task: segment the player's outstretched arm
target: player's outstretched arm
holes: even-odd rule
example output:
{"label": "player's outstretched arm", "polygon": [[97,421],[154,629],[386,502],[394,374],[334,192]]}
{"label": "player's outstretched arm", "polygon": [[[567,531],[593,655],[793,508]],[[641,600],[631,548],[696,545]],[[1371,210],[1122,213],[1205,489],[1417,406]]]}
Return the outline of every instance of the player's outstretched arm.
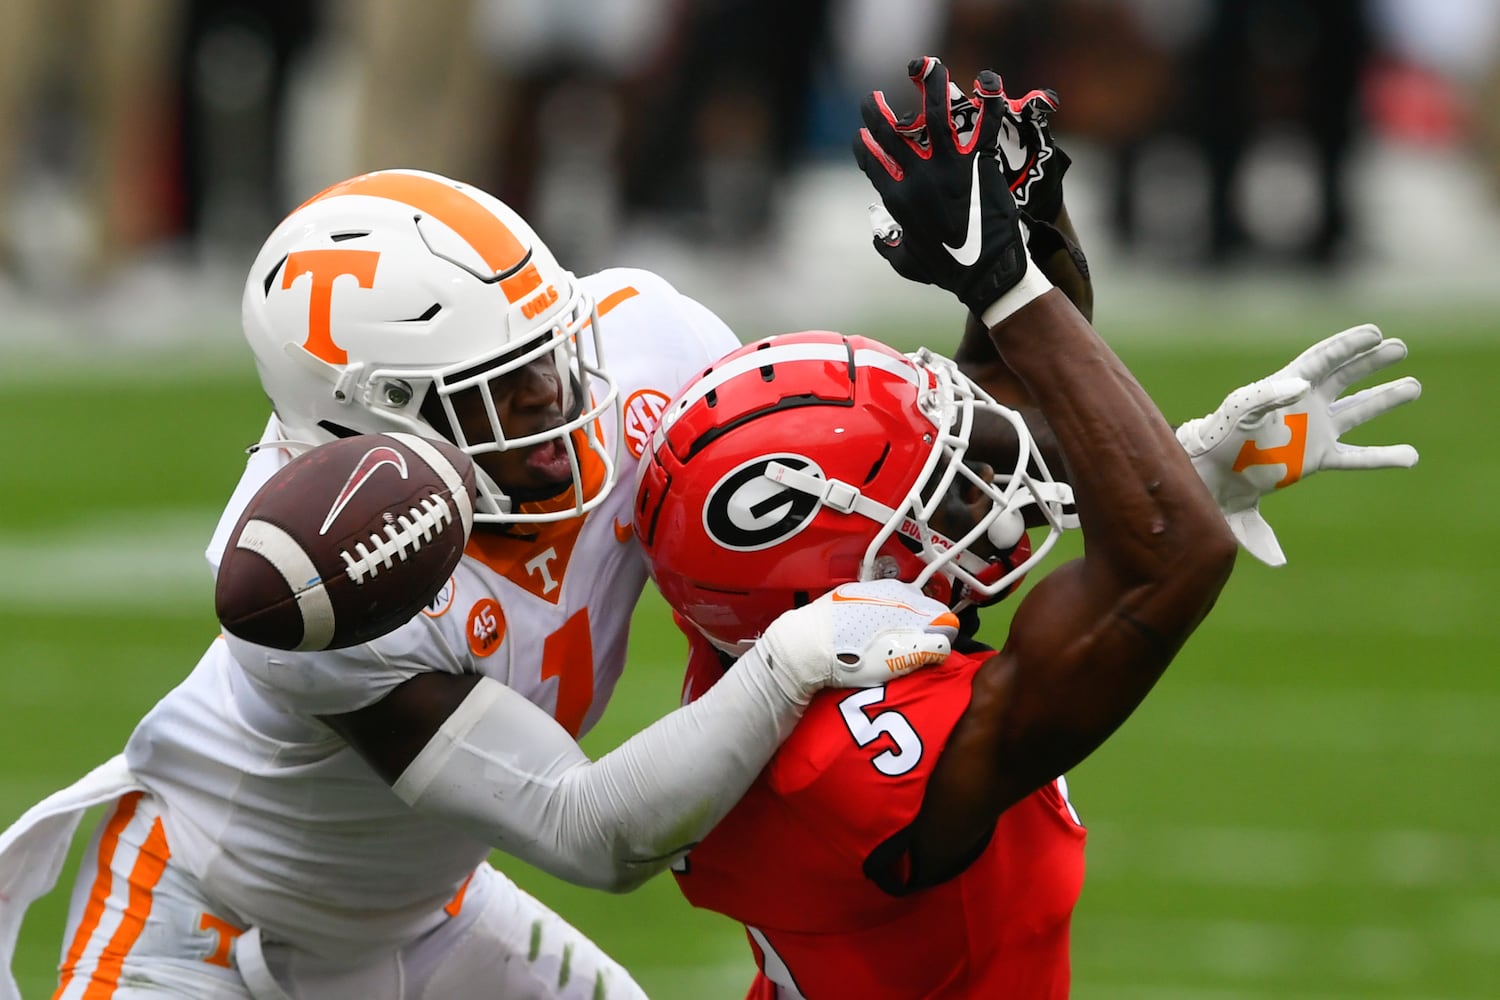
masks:
{"label": "player's outstretched arm", "polygon": [[867,687],[946,658],[958,621],[943,605],[894,580],[846,585],[778,619],[726,677],[696,701],[664,717],[597,761],[591,761],[552,717],[496,680],[432,672],[413,677],[368,709],[325,718],[412,807],[445,818],[495,847],[576,884],[616,891],[633,889],[692,847],[732,808],[792,728],[815,693],[825,687]]}
{"label": "player's outstretched arm", "polygon": [[941,874],[960,862],[1006,808],[1081,762],[1129,717],[1212,606],[1234,564],[1234,541],[1215,505],[1158,410],[1126,369],[1056,291],[1037,299],[992,332],[1052,423],[1070,470],[1086,555],[1051,572],[1031,590],[1016,611],[1004,647],[976,673],[971,701],[935,769],[914,834],[912,856],[918,870]]}
{"label": "player's outstretched arm", "polygon": [[[1287,562],[1274,532],[1260,511],[1260,499],[1326,469],[1358,470],[1412,467],[1420,456],[1410,444],[1359,446],[1342,441],[1343,434],[1394,408],[1419,398],[1423,387],[1411,375],[1345,394],[1356,383],[1405,359],[1408,350],[1402,340],[1386,337],[1371,323],[1339,332],[1314,344],[1277,372],[1231,391],[1212,413],[1179,425],[1176,434],[1244,550],[1267,565],[1281,566]],[[999,401],[1021,412],[1049,467],[1062,467],[1061,453],[1044,416],[1016,376],[990,348],[989,356],[973,343],[981,324],[971,316],[969,330],[955,357],[962,370]],[[1006,421],[990,420],[976,430],[970,453],[1002,468],[1012,460],[1016,446],[1014,430]]]}
{"label": "player's outstretched arm", "polygon": [[903,229],[903,251],[984,320],[1001,358],[1022,383],[1052,427],[1070,474],[1085,539],[1086,556],[1047,575],[1018,608],[1005,647],[976,674],[972,698],[933,774],[914,833],[912,858],[921,879],[952,873],[1005,809],[1083,759],[1129,716],[1212,605],[1233,566],[1234,542],[1215,504],[1163,417],[1135,379],[1075,308],[1033,267],[1023,248],[1014,205],[989,147],[995,126],[986,119],[1000,89],[995,74],[980,74],[981,115],[977,146],[956,142],[944,120],[947,70],[930,57],[909,67],[922,92],[932,140],[929,150],[915,150],[894,127],[878,94],[866,99],[856,157]]}

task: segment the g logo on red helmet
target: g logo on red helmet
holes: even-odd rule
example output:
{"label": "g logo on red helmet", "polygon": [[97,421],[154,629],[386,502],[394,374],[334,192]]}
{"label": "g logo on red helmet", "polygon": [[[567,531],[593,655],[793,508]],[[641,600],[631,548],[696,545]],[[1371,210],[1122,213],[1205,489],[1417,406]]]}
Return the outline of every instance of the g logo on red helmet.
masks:
{"label": "g logo on red helmet", "polygon": [[772,547],[794,536],[811,522],[819,507],[816,497],[770,479],[765,473],[773,461],[824,479],[824,473],[812,460],[800,455],[781,453],[760,456],[737,467],[718,481],[709,492],[703,511],[703,523],[708,536],[724,548],[739,551],[756,551]]}

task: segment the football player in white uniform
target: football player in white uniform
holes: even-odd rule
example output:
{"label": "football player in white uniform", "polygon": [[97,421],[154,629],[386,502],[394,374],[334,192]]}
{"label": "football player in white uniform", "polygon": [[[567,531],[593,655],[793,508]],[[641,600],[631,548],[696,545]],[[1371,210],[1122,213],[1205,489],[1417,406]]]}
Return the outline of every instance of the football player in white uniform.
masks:
{"label": "football player in white uniform", "polygon": [[[400,431],[447,437],[475,458],[480,485],[472,541],[452,578],[428,608],[397,630],[358,648],[285,653],[220,635],[187,679],[147,713],[120,757],[30,811],[0,841],[0,956],[8,959],[25,905],[53,884],[82,809],[111,802],[74,887],[56,997],[333,998],[636,998],[644,995],[619,964],[485,862],[495,847],[578,884],[623,892],[678,858],[737,801],[821,686],[866,686],[889,678],[888,658],[913,665],[941,658],[958,624],[944,606],[902,583],[870,584],[900,602],[808,605],[766,635],[737,681],[662,719],[595,762],[575,742],[598,720],[623,669],[629,620],[647,574],[632,529],[631,490],[613,489],[619,469],[641,455],[661,406],[692,375],[739,344],[721,320],[650,272],[622,268],[579,278],[562,269],[524,221],[492,196],[439,175],[386,170],[338,183],[295,210],[265,241],[244,286],[243,325],[274,412],[206,553],[216,570],[228,534],[259,485],[303,448],[355,432]],[[6,973],[0,997],[17,995]]]}

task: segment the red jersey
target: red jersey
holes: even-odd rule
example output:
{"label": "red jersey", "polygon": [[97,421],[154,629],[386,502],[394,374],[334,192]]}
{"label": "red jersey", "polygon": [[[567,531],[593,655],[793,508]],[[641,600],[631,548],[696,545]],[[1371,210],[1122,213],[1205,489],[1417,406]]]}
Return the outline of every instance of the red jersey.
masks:
{"label": "red jersey", "polygon": [[[830,690],[816,697],[804,718],[738,805],[676,868],[679,887],[691,903],[744,922],[760,971],[748,1000],[917,1000],[921,998],[1063,998],[1069,993],[1069,925],[1083,879],[1085,831],[1068,804],[1060,778],[1005,811],[984,849],[960,875],[932,887],[904,893],[900,881],[906,858],[901,836],[917,816],[929,775],[970,698],[970,678],[988,655],[952,654],[945,663],[870,690]],[[707,689],[724,672],[711,648],[693,636],[694,653],[685,686],[686,699]]]}

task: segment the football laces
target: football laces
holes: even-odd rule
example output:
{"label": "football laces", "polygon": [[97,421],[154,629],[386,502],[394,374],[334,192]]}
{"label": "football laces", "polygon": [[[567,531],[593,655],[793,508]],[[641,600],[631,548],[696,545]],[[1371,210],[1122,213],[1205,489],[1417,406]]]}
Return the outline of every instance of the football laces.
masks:
{"label": "football laces", "polygon": [[390,569],[397,560],[405,561],[455,519],[455,513],[446,499],[433,493],[385,526],[382,533],[369,535],[369,544],[358,542],[353,547],[353,554],[348,550],[341,551],[340,556],[345,562],[346,574],[355,585],[361,585],[382,571]]}

